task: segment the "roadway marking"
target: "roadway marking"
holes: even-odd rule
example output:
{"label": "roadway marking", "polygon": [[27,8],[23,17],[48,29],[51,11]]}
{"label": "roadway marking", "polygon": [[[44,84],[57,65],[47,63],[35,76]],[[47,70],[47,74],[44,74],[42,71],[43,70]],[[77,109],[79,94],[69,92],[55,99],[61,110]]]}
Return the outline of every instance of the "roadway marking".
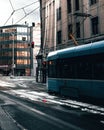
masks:
{"label": "roadway marking", "polygon": [[80,102],[73,100],[68,100],[70,99],[66,100],[64,100],[58,99],[60,100],[55,99],[58,97],[47,95],[49,94],[41,92],[39,93],[40,92],[35,92],[28,90],[10,90],[9,92],[12,94],[18,95],[20,97],[28,99],[34,101],[38,101],[49,104],[55,104],[68,106],[74,108],[78,109],[77,108],[83,111],[90,112],[90,113],[104,115],[104,108],[99,106],[94,105],[86,103]]}
{"label": "roadway marking", "polygon": [[37,110],[34,108],[32,108],[24,104],[19,102],[20,101],[16,101],[12,99],[9,98],[7,99],[17,104],[18,105],[22,106],[23,107],[36,113],[37,115],[38,113],[37,117],[39,118],[39,115],[41,115],[41,119],[44,120],[45,120],[50,123],[55,125],[61,128],[64,127],[69,127],[69,129],[72,128],[74,130],[84,130],[82,129],[81,128],[71,124],[71,123],[68,122],[68,123],[58,118],[54,117],[42,112],[42,111]]}

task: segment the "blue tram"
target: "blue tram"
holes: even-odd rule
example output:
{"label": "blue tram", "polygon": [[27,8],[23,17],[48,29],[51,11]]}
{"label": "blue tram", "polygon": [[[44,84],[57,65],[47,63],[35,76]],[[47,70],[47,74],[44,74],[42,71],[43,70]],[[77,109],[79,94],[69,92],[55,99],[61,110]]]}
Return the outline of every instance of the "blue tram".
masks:
{"label": "blue tram", "polygon": [[48,92],[52,92],[59,93],[62,95],[72,97],[86,97],[100,99],[104,99],[104,41],[101,41],[97,42],[91,43],[84,45],[78,46],[60,50],[52,52],[49,53],[47,58],[48,66],[48,73],[47,86]]}

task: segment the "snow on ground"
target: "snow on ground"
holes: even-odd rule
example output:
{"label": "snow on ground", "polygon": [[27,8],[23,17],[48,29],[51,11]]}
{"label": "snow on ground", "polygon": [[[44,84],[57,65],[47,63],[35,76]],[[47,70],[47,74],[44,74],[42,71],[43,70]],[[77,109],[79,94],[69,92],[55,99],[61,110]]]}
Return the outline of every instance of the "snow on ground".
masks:
{"label": "snow on ground", "polygon": [[[24,80],[28,81],[26,80],[33,80],[31,81],[35,80],[35,77],[25,77],[27,76],[19,77],[19,76],[11,78],[8,76],[9,77],[5,76],[4,77],[0,77],[0,86],[3,87],[14,87],[18,86],[11,81],[23,81],[21,80],[26,81]],[[24,87],[27,87],[25,85],[24,83]],[[20,83],[19,85],[21,85]],[[23,87],[23,84],[22,85]]]}
{"label": "snow on ground", "polygon": [[[91,113],[95,113],[99,114],[104,115],[104,107],[102,107],[86,103],[80,102],[73,100],[68,99],[64,100],[63,100],[60,98],[56,96],[52,95],[50,95],[46,92],[40,92],[24,89],[20,89],[12,90],[14,89],[10,89],[4,92],[8,93],[9,90],[9,94],[17,95],[17,96],[28,99],[34,101],[45,102],[43,103],[53,104],[60,105],[64,105],[75,108],[79,108],[83,111],[86,111]],[[16,85],[15,84],[11,82],[11,83],[0,80],[0,86],[9,87],[16,87]],[[17,80],[17,81],[21,79],[17,78],[19,79],[15,78],[17,79],[10,79],[11,81],[13,80]],[[31,80],[31,79],[32,78],[28,79]]]}
{"label": "snow on ground", "polygon": [[28,99],[32,101],[34,101],[43,102],[49,104],[53,104],[57,106],[57,105],[68,106],[74,108],[78,109],[76,108],[83,110],[81,111],[86,111],[90,113],[104,115],[104,107],[102,107],[90,104],[77,101],[68,99],[64,100],[61,99],[56,96],[49,95],[48,93],[44,92],[39,92],[27,90],[8,90],[10,91],[9,93],[17,95],[23,98]]}
{"label": "snow on ground", "polygon": [[11,90],[8,92],[12,94],[19,95],[21,97],[22,97],[33,100],[34,101],[36,101],[41,100],[41,101],[45,99],[47,99],[47,102],[49,98],[50,99],[54,100],[56,97],[57,96],[50,95],[46,92],[38,92],[29,90],[25,90],[23,89],[21,90]]}
{"label": "snow on ground", "polygon": [[16,87],[16,85],[15,84],[3,81],[0,80],[0,86],[5,87]]}

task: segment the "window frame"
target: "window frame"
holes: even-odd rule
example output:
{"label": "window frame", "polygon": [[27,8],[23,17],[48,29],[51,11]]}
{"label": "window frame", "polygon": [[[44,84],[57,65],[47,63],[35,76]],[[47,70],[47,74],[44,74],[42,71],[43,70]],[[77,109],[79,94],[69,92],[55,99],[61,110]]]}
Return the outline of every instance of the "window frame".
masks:
{"label": "window frame", "polygon": [[99,19],[97,15],[95,18],[94,16],[91,20],[92,33],[92,35],[95,35],[99,33]]}

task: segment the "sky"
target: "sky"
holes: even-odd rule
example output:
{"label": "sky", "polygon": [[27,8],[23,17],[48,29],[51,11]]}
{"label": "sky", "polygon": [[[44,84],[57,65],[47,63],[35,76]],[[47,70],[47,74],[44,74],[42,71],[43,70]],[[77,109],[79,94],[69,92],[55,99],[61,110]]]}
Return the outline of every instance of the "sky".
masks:
{"label": "sky", "polygon": [[0,26],[2,26],[14,24],[25,24],[25,20],[31,27],[32,23],[33,22],[38,23],[40,22],[40,18],[39,9],[40,11],[39,4],[39,0],[0,0]]}

